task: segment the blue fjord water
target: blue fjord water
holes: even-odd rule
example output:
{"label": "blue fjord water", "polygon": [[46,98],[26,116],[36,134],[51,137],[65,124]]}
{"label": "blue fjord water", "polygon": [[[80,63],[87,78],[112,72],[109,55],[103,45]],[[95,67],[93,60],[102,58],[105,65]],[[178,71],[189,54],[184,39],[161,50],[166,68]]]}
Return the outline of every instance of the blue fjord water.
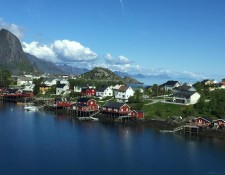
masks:
{"label": "blue fjord water", "polygon": [[144,175],[149,174],[153,175],[162,174],[168,174],[175,175],[177,174],[188,175],[192,174],[225,175],[225,141],[216,139],[185,138],[179,135],[167,134],[158,132],[146,127],[140,126],[127,126],[115,124],[105,124],[97,122],[79,122],[68,116],[42,112],[28,112],[17,106],[0,103],[0,175],[77,175],[86,175],[90,174],[107,175],[123,174],[136,175]]}

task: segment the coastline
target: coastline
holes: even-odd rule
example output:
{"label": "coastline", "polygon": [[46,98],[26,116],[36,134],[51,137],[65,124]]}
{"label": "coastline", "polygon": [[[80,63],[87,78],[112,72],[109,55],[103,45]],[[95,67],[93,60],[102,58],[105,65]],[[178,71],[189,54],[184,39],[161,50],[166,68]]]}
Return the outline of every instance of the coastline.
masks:
{"label": "coastline", "polygon": [[[174,121],[159,120],[155,119],[141,120],[128,120],[121,122],[115,121],[115,118],[109,118],[104,116],[100,114],[99,114],[96,116],[99,120],[99,122],[106,123],[117,124],[121,125],[136,126],[142,126],[149,127],[149,128],[157,130],[159,132],[162,130],[172,130],[182,125],[181,123],[173,122]],[[205,128],[199,127],[199,131],[198,135],[192,135],[191,138],[192,136],[196,137],[196,136],[200,138],[212,138],[225,139],[225,129],[220,129],[216,130],[211,128]],[[185,134],[180,132],[175,133],[173,134],[177,134],[185,136]],[[76,117],[73,115],[71,115],[71,117]]]}
{"label": "coastline", "polygon": [[[150,119],[138,120],[138,119],[119,121],[115,121],[115,118],[113,118],[105,117],[104,115],[100,114],[99,114],[95,117],[99,119],[99,122],[105,123],[109,123],[122,125],[137,126],[145,126],[156,130],[160,132],[160,130],[172,130],[182,125],[181,123],[178,123],[171,120],[166,121],[168,120]],[[199,127],[199,132],[197,136],[197,137],[204,138],[212,138],[225,139],[225,129],[216,129]],[[45,108],[43,111],[50,112],[51,112],[57,115],[58,114],[65,114],[77,119],[79,118],[72,114],[68,114],[65,109],[57,110],[50,110]],[[179,132],[175,133],[178,134],[182,134]]]}

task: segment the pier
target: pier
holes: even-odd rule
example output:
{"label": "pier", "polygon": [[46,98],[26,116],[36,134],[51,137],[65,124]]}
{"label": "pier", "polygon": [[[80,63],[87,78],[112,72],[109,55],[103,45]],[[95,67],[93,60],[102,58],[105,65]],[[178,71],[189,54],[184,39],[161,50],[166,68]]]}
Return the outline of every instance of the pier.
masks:
{"label": "pier", "polygon": [[87,111],[83,110],[79,110],[71,109],[67,109],[67,113],[69,114],[76,115],[78,117],[92,117],[96,115],[101,111],[99,110],[85,110]]}
{"label": "pier", "polygon": [[176,128],[175,128],[172,130],[160,130],[160,132],[167,133],[180,133],[186,135],[184,136],[189,136],[198,135],[199,131],[199,127],[194,125],[184,125],[180,126]]}

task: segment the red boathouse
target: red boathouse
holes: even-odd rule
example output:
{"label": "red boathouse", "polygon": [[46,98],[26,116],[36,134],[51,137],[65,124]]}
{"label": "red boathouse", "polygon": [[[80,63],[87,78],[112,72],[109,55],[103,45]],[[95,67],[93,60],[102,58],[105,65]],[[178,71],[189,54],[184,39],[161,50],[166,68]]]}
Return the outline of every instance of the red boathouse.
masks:
{"label": "red boathouse", "polygon": [[225,119],[215,119],[217,120],[213,120],[213,125],[216,126],[221,127],[221,128],[225,127]]}
{"label": "red boathouse", "polygon": [[140,110],[133,110],[131,113],[131,117],[134,118],[140,119],[144,119],[144,112]]}
{"label": "red boathouse", "polygon": [[103,106],[101,112],[103,114],[106,116],[115,117],[124,116],[128,116],[128,115],[130,112],[130,108],[126,103],[112,102],[108,102],[104,105]]}
{"label": "red boathouse", "polygon": [[199,117],[195,119],[195,124],[198,126],[205,126],[206,127],[211,125],[212,123],[210,119],[201,117]]}

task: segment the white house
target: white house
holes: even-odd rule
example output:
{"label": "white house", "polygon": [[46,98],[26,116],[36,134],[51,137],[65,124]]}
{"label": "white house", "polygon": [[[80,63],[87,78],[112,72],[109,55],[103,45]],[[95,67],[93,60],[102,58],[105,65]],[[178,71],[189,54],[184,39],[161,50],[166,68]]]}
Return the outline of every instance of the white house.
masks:
{"label": "white house", "polygon": [[27,85],[28,84],[32,84],[33,82],[33,78],[29,77],[20,76],[19,78],[18,76],[17,82],[17,86]]}
{"label": "white house", "polygon": [[174,94],[180,92],[187,91],[191,92],[195,92],[196,90],[193,86],[189,86],[183,85],[184,86],[180,86],[173,88],[173,92]]}
{"label": "white house", "polygon": [[130,97],[134,95],[134,92],[132,88],[127,86],[121,86],[118,91],[118,92],[115,96],[115,100],[116,98],[118,102],[127,102],[129,98]]}
{"label": "white house", "polygon": [[69,81],[65,79],[61,79],[53,78],[55,79],[51,78],[46,79],[43,83],[44,84],[46,84],[48,86],[52,86],[57,84],[58,81],[60,84],[65,84],[69,85]]}
{"label": "white house", "polygon": [[65,79],[61,79],[59,80],[60,84],[67,84],[69,87],[69,81]]}
{"label": "white house", "polygon": [[58,84],[56,87],[56,95],[60,95],[61,93],[61,95],[67,93],[69,93],[69,85],[65,84]]}
{"label": "white house", "polygon": [[100,87],[102,88],[97,88],[96,91],[96,96],[101,97],[105,98],[103,97],[109,97],[113,96],[113,92],[112,87]]}
{"label": "white house", "polygon": [[24,91],[29,92],[33,92],[33,90],[35,86],[35,84],[26,84],[23,90]]}
{"label": "white house", "polygon": [[172,80],[168,81],[167,82],[162,84],[162,85],[159,86],[166,91],[171,90],[172,92],[173,88],[181,86],[181,83],[179,81],[175,81]]}
{"label": "white house", "polygon": [[82,87],[80,86],[74,86],[74,92],[76,92],[80,93],[82,91]]}
{"label": "white house", "polygon": [[175,93],[173,97],[173,102],[186,105],[192,105],[197,103],[200,98],[200,94],[198,92],[192,91],[180,91],[182,92]]}
{"label": "white house", "polygon": [[44,80],[43,84],[46,84],[48,86],[52,86],[57,84],[57,80],[58,81],[60,80],[53,78],[55,79],[51,78],[47,78],[49,79]]}
{"label": "white house", "polygon": [[117,85],[119,84],[115,85],[116,86],[112,87],[114,95],[115,97],[117,95],[120,87],[124,85]]}

